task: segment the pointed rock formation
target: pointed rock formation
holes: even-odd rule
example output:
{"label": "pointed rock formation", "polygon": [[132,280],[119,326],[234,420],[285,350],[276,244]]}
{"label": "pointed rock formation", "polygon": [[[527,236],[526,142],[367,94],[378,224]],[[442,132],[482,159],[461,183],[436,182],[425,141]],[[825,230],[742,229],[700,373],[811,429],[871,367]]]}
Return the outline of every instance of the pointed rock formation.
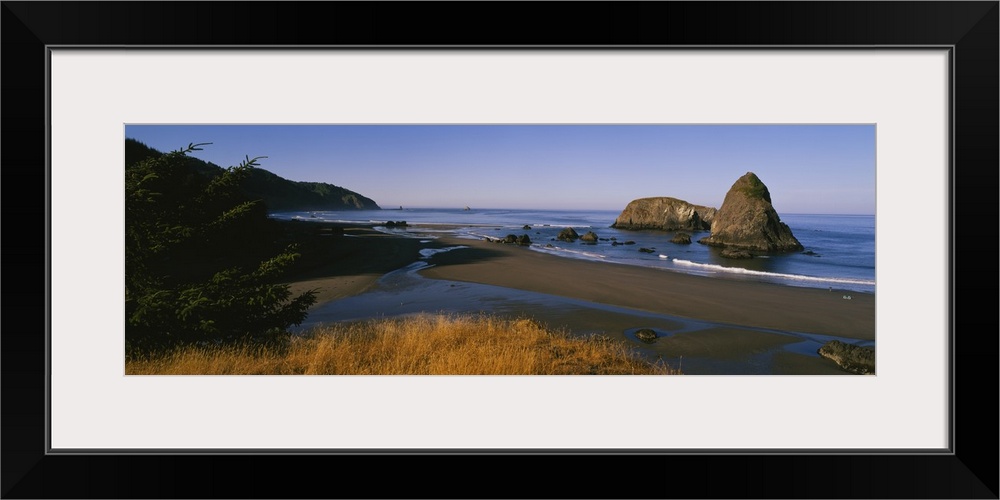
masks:
{"label": "pointed rock formation", "polygon": [[573,242],[580,238],[579,234],[571,227],[568,227],[561,230],[557,237],[557,239],[562,241]]}
{"label": "pointed rock formation", "polygon": [[672,231],[677,230],[709,230],[716,213],[716,208],[694,205],[679,199],[668,197],[652,197],[632,200],[621,213],[611,227],[618,229],[634,230],[653,229]]}
{"label": "pointed rock formation", "polygon": [[711,227],[711,235],[701,239],[699,243],[725,248],[761,252],[801,251],[803,247],[786,224],[782,223],[771,203],[770,193],[762,181],[753,172],[748,172],[734,183],[726,195],[723,204],[716,214]]}

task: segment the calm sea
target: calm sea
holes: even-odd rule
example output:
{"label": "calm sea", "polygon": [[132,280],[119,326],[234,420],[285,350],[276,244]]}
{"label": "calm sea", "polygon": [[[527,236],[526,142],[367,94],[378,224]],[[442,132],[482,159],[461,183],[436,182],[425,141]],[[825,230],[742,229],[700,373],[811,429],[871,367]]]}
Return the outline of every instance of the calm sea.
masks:
{"label": "calm sea", "polygon": [[[403,209],[396,210],[323,212],[278,212],[270,214],[273,218],[383,224],[387,221],[404,221],[416,227],[400,228],[375,227],[384,232],[422,238],[444,235],[476,239],[528,234],[533,243],[530,249],[563,257],[625,264],[726,279],[761,281],[793,286],[875,293],[875,217],[860,215],[826,215],[778,214],[806,249],[802,252],[757,257],[747,260],[734,260],[721,257],[718,249],[696,243],[709,232],[692,232],[692,244],[684,245],[669,242],[674,233],[658,231],[626,231],[609,228],[620,211],[580,211],[489,209]],[[593,244],[555,241],[557,235],[564,227],[572,227],[581,235],[590,230],[606,240]],[[634,244],[613,246],[611,237],[619,242],[634,241]],[[639,252],[639,248],[653,249],[652,253]]]}

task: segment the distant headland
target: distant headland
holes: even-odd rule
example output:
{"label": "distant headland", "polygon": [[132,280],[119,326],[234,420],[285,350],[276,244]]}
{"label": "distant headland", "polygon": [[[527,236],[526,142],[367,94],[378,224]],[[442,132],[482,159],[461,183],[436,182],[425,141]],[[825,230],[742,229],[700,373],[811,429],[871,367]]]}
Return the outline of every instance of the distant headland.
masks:
{"label": "distant headland", "polygon": [[[251,198],[263,200],[269,210],[301,210],[305,211],[324,210],[380,210],[379,205],[373,200],[358,193],[339,186],[320,182],[291,181],[261,168],[255,168],[241,189]],[[158,151],[134,139],[125,138],[125,164],[129,165],[147,158],[161,156],[163,152]],[[195,171],[210,178],[220,175],[224,168],[189,156],[190,167]]]}

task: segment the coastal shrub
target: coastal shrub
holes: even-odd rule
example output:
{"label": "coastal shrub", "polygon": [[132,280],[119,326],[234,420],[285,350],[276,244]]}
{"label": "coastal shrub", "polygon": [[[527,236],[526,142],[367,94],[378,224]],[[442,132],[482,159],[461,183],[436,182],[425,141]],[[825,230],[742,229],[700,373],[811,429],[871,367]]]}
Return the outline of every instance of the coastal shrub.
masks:
{"label": "coastal shrub", "polygon": [[404,318],[368,320],[351,324],[332,325],[291,339],[286,348],[234,345],[214,347],[188,346],[150,356],[140,356],[126,362],[126,373],[132,375],[150,374],[243,375],[249,374],[362,375],[672,375],[681,373],[661,362],[647,360],[622,339],[615,340],[602,336],[575,336],[561,330],[552,330],[529,318],[505,318],[487,315],[460,315],[422,314]]}
{"label": "coastal shrub", "polygon": [[127,353],[162,349],[188,343],[203,345],[242,342],[270,342],[282,339],[289,327],[304,321],[307,309],[315,302],[315,292],[309,291],[293,297],[287,284],[280,283],[281,274],[299,257],[293,246],[277,247],[278,233],[261,201],[249,199],[239,187],[262,158],[250,158],[214,177],[207,177],[192,169],[188,154],[204,144],[189,144],[187,148],[125,164],[125,337]]}

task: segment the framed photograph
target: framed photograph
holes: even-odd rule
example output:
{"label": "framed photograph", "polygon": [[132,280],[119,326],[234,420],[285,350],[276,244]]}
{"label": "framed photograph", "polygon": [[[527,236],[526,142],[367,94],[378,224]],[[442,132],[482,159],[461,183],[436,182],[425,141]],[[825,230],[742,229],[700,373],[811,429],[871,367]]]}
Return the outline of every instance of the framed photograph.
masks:
{"label": "framed photograph", "polygon": [[[618,479],[580,481],[527,496],[850,497],[915,496],[997,498],[997,470],[973,457],[996,454],[995,429],[979,429],[975,415],[996,422],[996,403],[955,386],[963,380],[995,381],[996,343],[994,315],[957,308],[959,298],[995,290],[957,247],[997,191],[997,3],[637,3],[611,8],[639,28],[602,41],[573,26],[550,43],[524,45],[490,30],[444,43],[417,33],[397,41],[409,16],[473,10],[472,6],[336,4],[332,35],[317,24],[319,4],[113,4],[4,2],[5,105],[4,114],[8,186],[44,182],[46,196],[7,205],[25,227],[8,254],[33,240],[45,271],[39,293],[7,301],[7,319],[33,310],[46,320],[8,328],[4,340],[4,496],[302,496],[287,480],[256,474],[252,485],[238,481],[249,459],[281,477],[310,460],[357,473],[372,466],[411,469],[411,460],[445,460],[465,470],[487,455],[503,469],[548,461],[566,467],[656,462],[658,471],[632,491]],[[588,330],[631,346],[651,372],[574,359],[560,346],[552,375],[475,369],[366,368],[358,344],[345,347],[356,372],[324,371],[314,350],[300,355],[312,369],[286,360],[244,371],[221,369],[218,357],[183,369],[150,355],[165,310],[176,333],[224,332],[228,320],[308,327],[335,320],[424,321],[415,313],[530,312],[516,328],[556,338],[548,326]],[[147,188],[165,175],[132,169],[144,159],[187,147],[182,155],[212,175],[239,175],[241,165],[269,170],[266,220],[315,236],[295,241],[306,261],[350,240],[360,255],[295,279],[291,291],[321,290],[304,320],[286,309],[264,318],[240,309],[222,319],[197,312],[229,275],[210,264],[253,247],[266,226],[220,226],[251,213],[216,182],[196,201],[228,214],[206,222],[204,246],[175,245],[189,220],[141,228],[135,199],[161,206],[165,197]],[[147,273],[164,262],[169,275],[207,273],[206,286],[171,294],[135,284],[170,281]],[[346,205],[353,210],[280,198],[292,181]],[[403,481],[375,496],[444,495],[414,486],[418,473],[403,471]],[[278,293],[254,282],[236,292],[252,303]],[[722,230],[759,212],[762,247],[746,227]],[[214,490],[180,477],[211,466]],[[486,496],[525,497],[520,485],[492,487]],[[694,482],[669,491],[675,465]],[[642,222],[651,205],[679,217]],[[608,12],[584,3],[577,14],[605,18]],[[52,477],[74,478],[82,465],[92,472],[86,484]],[[665,272],[677,277],[669,287],[646,275]],[[695,34],[691,19],[717,19]],[[442,346],[416,356],[411,358],[445,357]],[[151,257],[134,249],[177,248]],[[587,279],[606,284],[601,288],[573,285]],[[158,481],[167,462],[178,472]],[[694,235],[695,244],[664,239]],[[718,474],[746,478],[721,484]]]}

